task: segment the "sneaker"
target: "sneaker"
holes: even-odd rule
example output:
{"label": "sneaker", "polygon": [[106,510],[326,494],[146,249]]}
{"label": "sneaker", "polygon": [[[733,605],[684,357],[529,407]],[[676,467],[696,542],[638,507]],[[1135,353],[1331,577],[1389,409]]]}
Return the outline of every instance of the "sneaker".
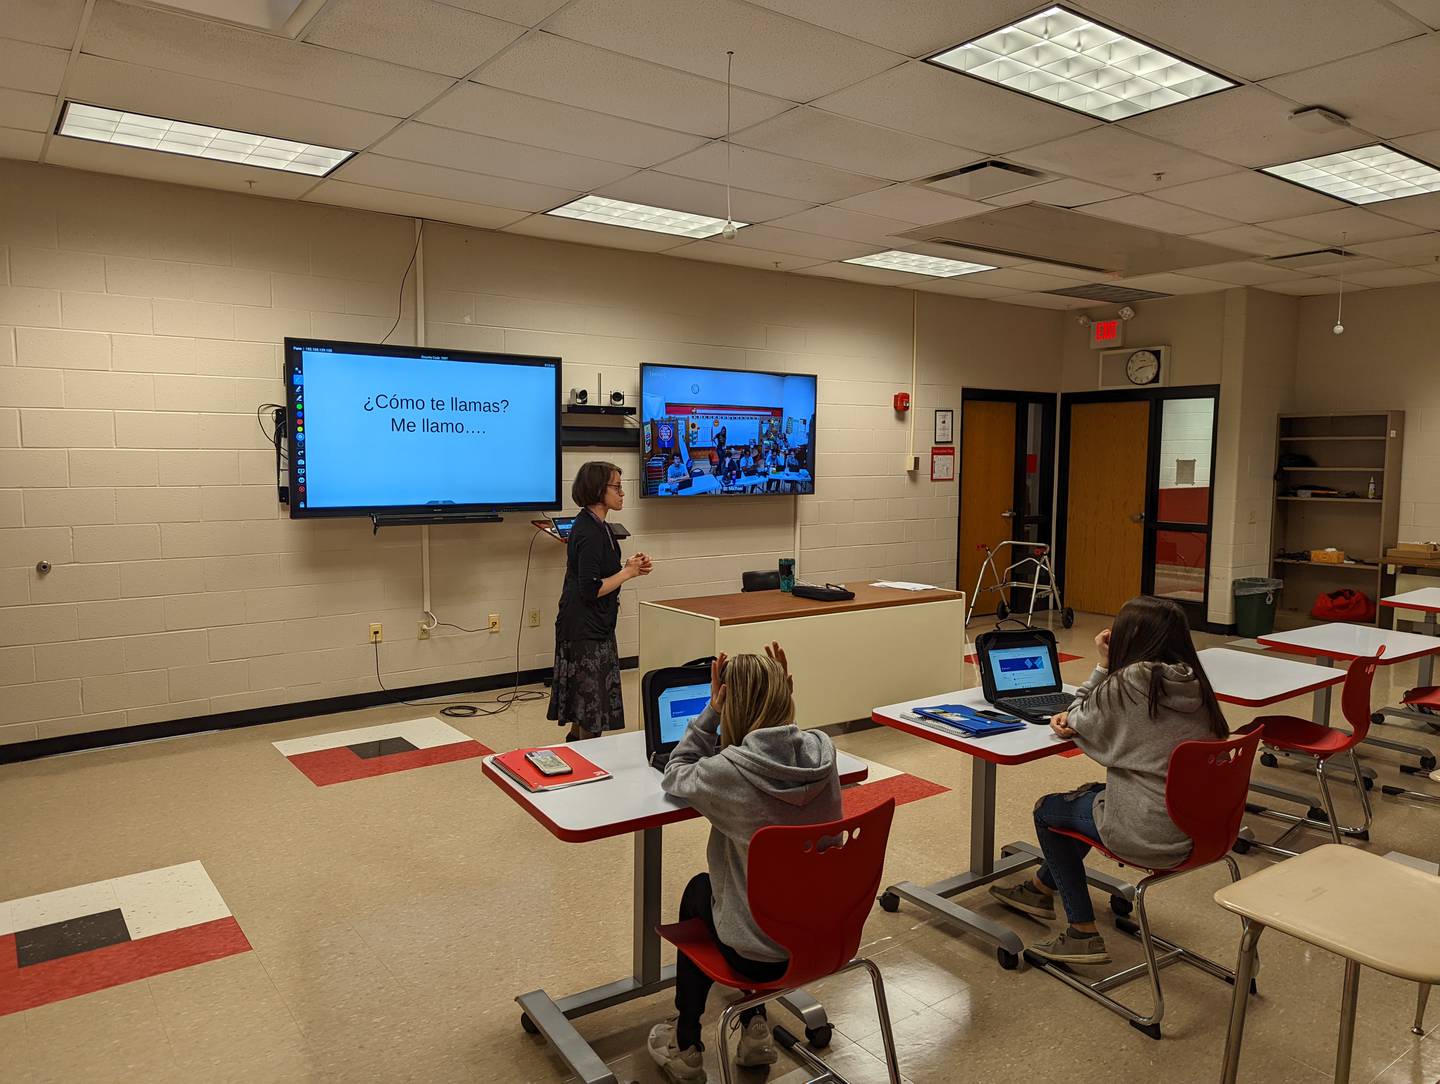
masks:
{"label": "sneaker", "polygon": [[741,1029],[735,1063],[739,1067],[759,1067],[773,1065],[778,1061],[778,1052],[773,1041],[771,1031],[765,1018],[758,1016],[753,1018]]}
{"label": "sneaker", "polygon": [[648,1049],[652,1058],[661,1069],[667,1078],[676,1084],[706,1084],[707,1075],[703,1065],[703,1054],[697,1047],[691,1047],[683,1051],[677,1047],[675,1021],[671,1019],[652,1028],[648,1040]]}
{"label": "sneaker", "polygon": [[1098,933],[1087,934],[1071,929],[1067,929],[1049,940],[1033,946],[1028,950],[1043,958],[1055,962],[1071,964],[1105,964],[1111,961],[1102,937]]}
{"label": "sneaker", "polygon": [[991,896],[1004,905],[1021,913],[1044,920],[1052,920],[1056,918],[1056,913],[1053,896],[1036,889],[1028,880],[1008,887],[992,886],[988,890]]}

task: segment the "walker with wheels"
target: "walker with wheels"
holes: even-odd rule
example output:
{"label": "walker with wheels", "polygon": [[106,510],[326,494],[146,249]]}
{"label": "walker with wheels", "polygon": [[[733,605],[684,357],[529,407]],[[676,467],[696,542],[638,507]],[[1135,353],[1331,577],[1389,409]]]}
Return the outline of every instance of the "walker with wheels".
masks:
{"label": "walker with wheels", "polygon": [[[1037,599],[1043,597],[1046,603],[1042,610],[1059,610],[1063,626],[1070,629],[1074,622],[1074,610],[1065,606],[1054,571],[1048,544],[1003,539],[994,547],[981,543],[977,548],[986,554],[970,599],[965,623],[967,627],[973,619],[978,599],[982,593],[999,592],[1003,595],[996,605],[995,618],[1001,622],[1015,615],[1008,608],[1005,599],[1013,588],[1029,590],[1029,607],[1023,622],[1027,628],[1032,625]],[[1005,566],[1002,572],[997,562],[1007,547],[1018,547],[1025,555]],[[987,570],[994,582],[991,586],[984,586]]]}

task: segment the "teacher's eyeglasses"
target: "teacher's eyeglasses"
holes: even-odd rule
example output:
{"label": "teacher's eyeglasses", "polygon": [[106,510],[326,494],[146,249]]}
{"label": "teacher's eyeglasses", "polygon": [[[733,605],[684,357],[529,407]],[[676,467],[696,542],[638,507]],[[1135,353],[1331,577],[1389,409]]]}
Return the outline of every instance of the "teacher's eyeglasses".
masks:
{"label": "teacher's eyeglasses", "polygon": [[619,495],[623,496],[625,492],[621,484],[613,483],[607,483],[606,488],[614,489]]}

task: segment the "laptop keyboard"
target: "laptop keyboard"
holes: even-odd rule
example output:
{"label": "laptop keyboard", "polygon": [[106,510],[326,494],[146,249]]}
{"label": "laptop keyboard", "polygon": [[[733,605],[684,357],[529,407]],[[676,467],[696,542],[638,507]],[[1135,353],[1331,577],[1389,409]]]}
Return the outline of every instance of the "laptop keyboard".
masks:
{"label": "laptop keyboard", "polygon": [[1019,710],[1036,714],[1045,714],[1056,713],[1068,709],[1075,699],[1072,694],[1060,692],[1009,698],[1004,698],[1003,703]]}

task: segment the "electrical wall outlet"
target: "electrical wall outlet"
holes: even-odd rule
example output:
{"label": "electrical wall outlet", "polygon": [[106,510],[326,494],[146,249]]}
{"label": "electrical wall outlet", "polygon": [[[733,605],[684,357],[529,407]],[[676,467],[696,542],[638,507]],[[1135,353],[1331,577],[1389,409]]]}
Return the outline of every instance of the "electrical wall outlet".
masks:
{"label": "electrical wall outlet", "polygon": [[1249,513],[1248,518],[1248,522],[1251,526],[1257,523],[1257,515],[1256,511],[1252,509]]}
{"label": "electrical wall outlet", "polygon": [[383,625],[380,623],[372,623],[370,626],[370,642],[375,643],[381,643],[383,640]]}
{"label": "electrical wall outlet", "polygon": [[501,615],[496,613],[490,613],[488,620],[488,628],[491,633],[498,633],[501,629]]}
{"label": "electrical wall outlet", "polygon": [[540,611],[537,609],[533,609],[529,611],[528,618],[528,623],[530,627],[538,627],[540,623]]}
{"label": "electrical wall outlet", "polygon": [[422,640],[428,640],[430,637],[430,629],[423,620],[417,623],[417,639]]}

